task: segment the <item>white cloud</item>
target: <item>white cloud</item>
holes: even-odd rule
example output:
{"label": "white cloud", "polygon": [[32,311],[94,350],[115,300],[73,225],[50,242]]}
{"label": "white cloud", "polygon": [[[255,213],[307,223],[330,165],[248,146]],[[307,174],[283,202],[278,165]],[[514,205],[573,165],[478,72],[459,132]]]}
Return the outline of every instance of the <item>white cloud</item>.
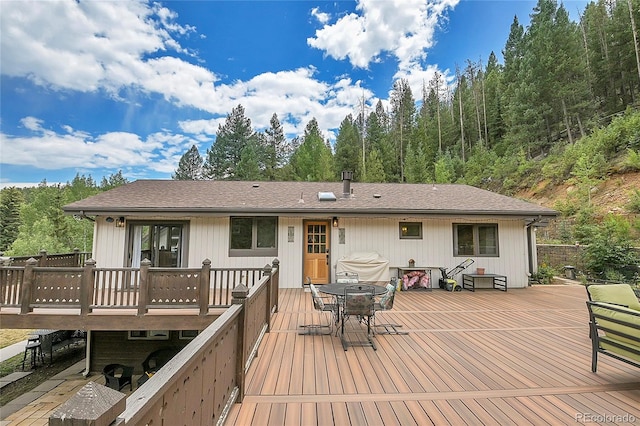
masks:
{"label": "white cloud", "polygon": [[327,55],[339,60],[348,59],[354,67],[367,68],[371,62],[380,61],[383,54],[388,53],[398,60],[400,69],[410,68],[412,63],[425,58],[425,50],[433,45],[435,30],[447,10],[456,6],[459,0],[359,0],[356,8],[357,12],[342,17],[334,23],[316,31],[315,36],[306,40],[310,46],[325,51]]}
{"label": "white cloud", "polygon": [[44,121],[33,117],[27,117],[20,120],[30,132],[27,136],[16,136],[0,133],[0,146],[2,146],[2,162],[6,164],[35,167],[40,169],[49,170],[80,167],[88,170],[103,168],[113,169],[130,168],[145,168],[159,172],[168,173],[174,171],[180,158],[194,143],[198,145],[198,141],[187,136],[165,132],[156,132],[143,139],[136,134],[125,132],[109,132],[93,137],[85,132],[73,130],[70,126],[63,125],[64,133],[59,133],[44,127]]}
{"label": "white cloud", "polygon": [[318,7],[316,7],[311,10],[311,15],[315,17],[320,23],[324,25],[328,23],[331,18],[330,14],[329,14],[325,12],[321,12]]}
{"label": "white cloud", "polygon": [[59,90],[68,89],[84,92],[104,90],[116,97],[123,88],[134,86],[146,91],[160,93],[183,104],[187,101],[175,93],[175,84],[169,84],[166,91],[158,87],[157,80],[176,81],[175,72],[185,75],[183,84],[191,88],[211,85],[218,79],[212,72],[175,58],[148,59],[147,55],[169,51],[190,54],[173,36],[187,34],[194,31],[193,27],[177,25],[175,13],[156,4],[148,4],[141,0],[121,2],[101,1],[76,2],[72,1],[23,1],[2,2],[0,47],[2,54],[2,73],[9,76],[26,77],[38,84]]}

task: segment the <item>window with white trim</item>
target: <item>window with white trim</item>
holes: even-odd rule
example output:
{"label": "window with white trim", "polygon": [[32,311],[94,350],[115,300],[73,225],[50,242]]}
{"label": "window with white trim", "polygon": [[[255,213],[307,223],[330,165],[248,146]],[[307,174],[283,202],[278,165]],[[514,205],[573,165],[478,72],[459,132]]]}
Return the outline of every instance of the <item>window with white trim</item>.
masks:
{"label": "window with white trim", "polygon": [[495,257],[499,256],[498,238],[498,224],[453,224],[454,250],[454,256],[467,256],[490,257]]}

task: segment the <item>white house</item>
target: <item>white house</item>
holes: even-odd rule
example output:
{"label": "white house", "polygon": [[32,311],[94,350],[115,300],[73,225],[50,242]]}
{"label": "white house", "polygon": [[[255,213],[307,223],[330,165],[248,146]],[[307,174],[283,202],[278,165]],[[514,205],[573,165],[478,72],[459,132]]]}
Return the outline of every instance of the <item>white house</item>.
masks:
{"label": "white house", "polygon": [[199,267],[204,259],[211,259],[213,267],[262,267],[278,257],[281,265],[280,287],[298,288],[309,278],[316,284],[333,281],[339,261],[356,253],[376,253],[389,262],[384,273],[386,280],[397,273],[396,267],[407,266],[410,258],[419,266],[441,266],[450,269],[469,257],[475,261],[473,268],[482,267],[489,273],[506,275],[510,288],[527,287],[529,274],[536,271],[535,229],[558,215],[556,211],[528,202],[465,185],[440,184],[354,183],[347,171],[342,182],[276,182],[140,180],[65,206],[66,213],[95,219],[93,254],[99,268],[138,266],[142,258],[149,258],[154,266]]}

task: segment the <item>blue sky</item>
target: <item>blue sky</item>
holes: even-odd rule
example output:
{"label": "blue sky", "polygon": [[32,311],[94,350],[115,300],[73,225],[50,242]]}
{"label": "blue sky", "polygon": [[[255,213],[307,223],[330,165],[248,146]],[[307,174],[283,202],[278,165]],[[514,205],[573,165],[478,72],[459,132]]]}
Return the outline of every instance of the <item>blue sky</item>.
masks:
{"label": "blue sky", "polygon": [[[358,113],[363,99],[368,108],[388,99],[394,80],[407,78],[418,100],[423,82],[428,82],[436,71],[451,78],[457,64],[463,69],[468,59],[485,63],[492,50],[500,57],[515,15],[525,27],[537,2],[514,0],[467,0],[249,1],[145,1],[1,0],[0,11],[0,187],[71,181],[77,173],[91,176],[97,181],[120,170],[128,180],[147,178],[169,179],[181,156],[195,143],[203,156],[215,139],[215,133],[233,107],[242,104],[256,131],[265,129],[276,112],[289,138],[300,135],[311,118],[316,118],[326,138],[332,139],[345,115]],[[586,1],[569,0],[563,3],[575,21],[584,9]]]}

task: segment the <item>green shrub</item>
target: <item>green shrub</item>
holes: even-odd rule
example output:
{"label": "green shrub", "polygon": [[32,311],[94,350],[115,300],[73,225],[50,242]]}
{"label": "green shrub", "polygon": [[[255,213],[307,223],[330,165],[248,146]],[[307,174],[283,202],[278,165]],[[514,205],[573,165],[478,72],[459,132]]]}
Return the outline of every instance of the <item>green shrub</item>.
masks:
{"label": "green shrub", "polygon": [[622,270],[624,266],[640,264],[640,260],[632,249],[630,238],[630,224],[622,218],[610,215],[599,226],[595,227],[595,232],[591,239],[588,246],[585,250],[585,263],[588,270],[598,274],[605,275],[606,278],[616,276],[616,271]]}
{"label": "green shrub", "polygon": [[627,203],[626,208],[630,213],[640,213],[640,189],[634,189],[631,195],[630,199],[631,200]]}
{"label": "green shrub", "polygon": [[626,170],[632,171],[636,170],[640,170],[640,151],[636,151],[629,148],[625,157],[623,161],[623,165]]}
{"label": "green shrub", "polygon": [[552,278],[557,274],[555,269],[543,262],[538,268],[537,272],[531,275],[532,280],[536,281],[543,284],[549,284]]}

